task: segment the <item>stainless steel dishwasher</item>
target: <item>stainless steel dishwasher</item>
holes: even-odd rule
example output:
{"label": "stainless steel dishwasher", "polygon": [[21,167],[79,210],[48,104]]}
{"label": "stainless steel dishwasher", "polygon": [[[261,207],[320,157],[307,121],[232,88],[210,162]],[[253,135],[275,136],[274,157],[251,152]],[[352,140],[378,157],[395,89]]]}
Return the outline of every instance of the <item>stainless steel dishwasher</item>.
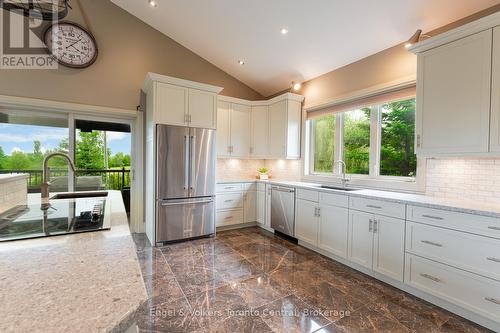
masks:
{"label": "stainless steel dishwasher", "polygon": [[271,186],[271,226],[274,230],[293,237],[295,236],[294,230],[295,224],[295,189],[281,186]]}

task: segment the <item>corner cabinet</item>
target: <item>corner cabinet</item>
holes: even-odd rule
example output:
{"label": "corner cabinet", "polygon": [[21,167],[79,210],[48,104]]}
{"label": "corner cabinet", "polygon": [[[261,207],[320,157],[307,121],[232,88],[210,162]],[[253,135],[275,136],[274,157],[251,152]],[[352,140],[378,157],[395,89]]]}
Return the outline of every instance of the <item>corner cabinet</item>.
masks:
{"label": "corner cabinet", "polygon": [[215,129],[217,124],[217,95],[223,88],[214,86],[156,74],[148,73],[144,85],[143,90],[147,96],[147,108],[150,114],[152,123],[159,124]]}
{"label": "corner cabinet", "polygon": [[420,42],[409,50],[417,54],[417,107],[416,130],[416,154],[424,157],[441,156],[497,156],[500,152],[500,26],[500,15],[498,13]]}
{"label": "corner cabinet", "polygon": [[219,96],[218,107],[218,124],[217,129],[218,157],[228,157],[270,159],[300,159],[300,148],[301,126],[302,106],[303,96],[288,93],[266,101],[247,101],[229,97]]}

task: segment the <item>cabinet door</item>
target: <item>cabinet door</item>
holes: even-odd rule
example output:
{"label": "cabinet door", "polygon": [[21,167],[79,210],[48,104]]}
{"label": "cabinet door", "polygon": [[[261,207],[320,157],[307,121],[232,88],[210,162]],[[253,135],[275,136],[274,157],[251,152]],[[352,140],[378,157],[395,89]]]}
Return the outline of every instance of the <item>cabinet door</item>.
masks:
{"label": "cabinet door", "polygon": [[213,93],[194,89],[189,89],[188,112],[190,121],[189,126],[193,127],[204,128],[216,128],[216,117],[217,95]]}
{"label": "cabinet door", "polygon": [[264,191],[257,191],[256,212],[256,219],[258,223],[264,224],[266,223],[265,219],[266,211],[266,192]]}
{"label": "cabinet door", "polygon": [[289,100],[287,103],[287,112],[286,145],[286,158],[295,158],[300,159],[301,130],[300,132],[301,125],[302,107],[301,102]]}
{"label": "cabinet door", "polygon": [[372,214],[355,211],[351,211],[350,213],[348,247],[348,259],[367,268],[372,269],[373,255],[373,235],[371,227],[373,218]]}
{"label": "cabinet door", "polygon": [[487,30],[419,54],[418,58],[417,117],[417,152],[424,155],[455,153],[475,153],[488,152],[489,146],[490,94],[491,70],[492,31]]}
{"label": "cabinet door", "polygon": [[405,220],[387,217],[377,216],[375,218],[374,233],[373,270],[402,282],[403,280],[405,227]]}
{"label": "cabinet door", "polygon": [[230,103],[222,101],[218,101],[217,122],[217,129],[216,133],[217,149],[217,157],[225,157],[230,156],[230,143],[229,139],[230,133],[229,129],[230,127]]}
{"label": "cabinet door", "polygon": [[230,138],[231,154],[232,157],[248,157],[250,149],[250,115],[251,107],[245,105],[235,104],[231,104]]}
{"label": "cabinet door", "polygon": [[348,229],[349,219],[348,209],[344,208],[326,205],[320,205],[319,233],[318,240],[318,246],[323,249],[343,258],[347,258]]}
{"label": "cabinet door", "polygon": [[251,113],[251,144],[250,151],[251,157],[264,158],[268,156],[269,142],[268,138],[269,136],[269,127],[268,106],[253,106]]}
{"label": "cabinet door", "polygon": [[271,225],[271,202],[272,196],[271,185],[267,184],[266,185],[266,192],[265,190],[266,196],[266,201],[265,206],[266,204],[265,211],[265,226],[270,227]]}
{"label": "cabinet door", "polygon": [[161,83],[157,83],[156,90],[156,98],[155,119],[156,123],[161,124],[187,126],[186,120],[188,97],[188,90],[189,89],[173,85]]}
{"label": "cabinet door", "polygon": [[244,196],[244,222],[246,223],[253,222],[257,221],[257,192],[255,191],[247,191]]}
{"label": "cabinet door", "polygon": [[298,239],[306,242],[313,245],[317,245],[318,241],[318,218],[316,215],[318,207],[317,203],[305,200],[297,199],[296,209],[295,236]]}
{"label": "cabinet door", "polygon": [[500,152],[500,27],[493,28],[493,48],[492,71],[492,80],[491,103],[491,123],[490,146],[490,151],[496,152]]}
{"label": "cabinet door", "polygon": [[269,153],[270,157],[275,158],[286,158],[286,141],[287,119],[287,102],[288,101],[284,100],[271,105],[269,108],[269,131],[270,135],[269,140]]}

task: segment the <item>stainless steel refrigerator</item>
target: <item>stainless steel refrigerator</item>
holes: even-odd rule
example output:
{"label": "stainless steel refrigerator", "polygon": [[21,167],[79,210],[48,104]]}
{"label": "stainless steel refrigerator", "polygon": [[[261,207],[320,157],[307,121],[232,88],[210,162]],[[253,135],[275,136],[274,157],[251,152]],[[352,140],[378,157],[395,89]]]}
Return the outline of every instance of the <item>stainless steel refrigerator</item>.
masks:
{"label": "stainless steel refrigerator", "polygon": [[215,130],[163,125],[156,125],[156,236],[157,242],[169,242],[209,235],[215,233],[215,167],[216,159]]}

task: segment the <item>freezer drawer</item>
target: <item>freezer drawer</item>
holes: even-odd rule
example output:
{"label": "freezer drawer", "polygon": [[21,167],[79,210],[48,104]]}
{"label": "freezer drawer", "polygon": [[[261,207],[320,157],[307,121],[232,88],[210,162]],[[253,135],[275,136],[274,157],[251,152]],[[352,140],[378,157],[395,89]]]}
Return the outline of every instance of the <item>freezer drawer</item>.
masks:
{"label": "freezer drawer", "polygon": [[204,198],[199,198],[157,201],[157,225],[156,242],[167,242],[209,235],[215,232],[215,197],[206,197]]}

